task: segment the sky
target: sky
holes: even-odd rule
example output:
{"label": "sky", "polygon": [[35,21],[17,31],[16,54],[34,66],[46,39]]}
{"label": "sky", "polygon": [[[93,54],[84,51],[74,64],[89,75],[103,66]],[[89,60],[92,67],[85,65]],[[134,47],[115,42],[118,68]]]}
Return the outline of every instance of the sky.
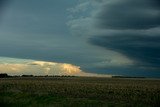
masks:
{"label": "sky", "polygon": [[[154,77],[160,78],[160,5],[160,0],[68,0],[70,1],[64,0],[0,0],[0,72],[5,72],[13,74],[34,74],[38,75],[57,74],[65,74],[72,71],[76,75],[103,75],[107,76],[114,75],[135,76]],[[65,67],[70,70],[63,69]]]}

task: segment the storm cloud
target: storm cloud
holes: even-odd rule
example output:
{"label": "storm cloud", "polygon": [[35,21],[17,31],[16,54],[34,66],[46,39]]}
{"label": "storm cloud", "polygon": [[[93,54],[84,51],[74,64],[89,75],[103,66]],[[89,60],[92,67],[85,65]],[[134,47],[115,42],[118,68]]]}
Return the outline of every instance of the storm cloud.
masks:
{"label": "storm cloud", "polygon": [[97,17],[99,21],[97,22],[100,27],[110,29],[136,29],[138,30],[143,29],[150,29],[148,28],[158,27],[160,24],[160,10],[159,12],[160,6],[160,1],[158,0],[113,0],[109,0],[103,5],[97,16]]}
{"label": "storm cloud", "polygon": [[[160,0],[73,0],[69,1],[59,0],[11,0],[7,3],[6,0],[0,0],[0,58],[5,57],[25,59],[31,59],[35,61],[63,63],[79,66],[83,72],[84,71],[90,73],[127,75],[132,76],[137,76],[160,77],[159,67],[160,59],[160,20]],[[39,65],[27,65],[36,67]],[[2,64],[1,68],[7,67]],[[6,65],[12,67],[12,64]],[[13,66],[19,66],[18,64]],[[41,70],[45,70],[42,67]]]}
{"label": "storm cloud", "polygon": [[5,7],[7,3],[9,0],[0,0],[0,22],[2,17],[2,16],[5,9]]}
{"label": "storm cloud", "polygon": [[[160,4],[159,0],[114,0],[106,2],[105,2],[101,9],[94,15],[97,19],[97,28],[100,29],[106,30],[106,33],[100,34],[92,35],[89,40],[89,43],[102,47],[103,47],[108,50],[112,50],[120,53],[135,61],[136,63],[135,62],[136,67],[140,66],[146,68],[153,68],[159,71],[160,67],[160,19]],[[107,29],[108,31],[112,30],[112,32],[108,33],[107,34]]]}
{"label": "storm cloud", "polygon": [[95,45],[102,46],[100,47],[105,47],[107,49],[116,51],[123,54],[132,59],[137,61],[137,63],[141,65],[141,64],[147,66],[160,67],[160,36],[150,36],[142,35],[124,34],[120,34],[116,35],[108,36],[97,37],[99,36],[90,39],[90,42]]}

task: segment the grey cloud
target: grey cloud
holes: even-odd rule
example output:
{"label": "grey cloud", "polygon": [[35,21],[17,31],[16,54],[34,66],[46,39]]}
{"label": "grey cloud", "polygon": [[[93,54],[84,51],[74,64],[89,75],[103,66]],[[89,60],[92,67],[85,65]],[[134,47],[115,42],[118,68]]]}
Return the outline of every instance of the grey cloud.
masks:
{"label": "grey cloud", "polygon": [[[110,62],[106,63],[106,59],[104,60],[101,59],[97,60],[97,64],[102,66],[92,66],[92,69],[88,68],[87,70],[103,73],[109,73],[118,74],[128,74],[133,75],[137,74],[146,75],[156,75],[160,68],[160,34],[160,26],[159,28],[160,23],[159,19],[160,19],[160,0],[87,0],[83,2],[90,4],[92,10],[86,10],[87,15],[83,15],[83,17],[77,17],[76,13],[74,19],[70,21],[70,26],[69,26],[71,30],[74,34],[79,36],[83,35],[84,38],[88,39],[88,43],[95,46],[103,47],[106,51],[110,50],[118,53],[125,57],[121,57],[121,59],[114,59],[116,57],[112,57],[107,53],[103,53],[109,56],[111,61],[113,60],[117,62],[112,64],[115,66],[109,66]],[[127,59],[124,64],[122,63],[125,58],[126,57]],[[120,62],[124,66],[117,66]],[[86,22],[81,18],[88,19]],[[134,62],[131,64],[128,62]],[[104,61],[105,63],[102,63]]]}
{"label": "grey cloud", "polygon": [[113,29],[147,29],[159,26],[160,24],[160,4],[159,0],[114,0],[112,1],[106,1],[102,7],[96,15],[97,19],[99,20],[97,23],[98,26],[102,28]]}
{"label": "grey cloud", "polygon": [[157,67],[160,68],[160,36],[148,36],[140,34],[130,34],[120,33],[122,34],[118,34],[107,36],[100,36],[102,37],[96,36],[90,39],[90,43],[96,45],[103,47],[107,49],[113,50],[117,52],[121,53],[127,56],[132,59],[137,61],[138,65],[144,66],[148,67],[147,66]]}
{"label": "grey cloud", "polygon": [[[61,62],[69,63],[81,66],[83,70],[92,72],[93,71],[101,73],[114,73],[119,71],[123,74],[122,72],[125,71],[129,74],[130,69],[128,65],[128,60],[124,61],[124,57],[126,56],[136,61],[143,66],[154,67],[159,66],[159,43],[159,39],[158,35],[160,34],[158,26],[159,26],[159,4],[160,4],[159,0],[90,0],[80,0],[80,3],[75,0],[68,1],[54,0],[12,0],[11,6],[7,7],[7,12],[5,13],[3,22],[0,27],[0,56],[3,56],[30,59]],[[69,20],[67,10],[73,6],[81,3],[84,5],[78,5],[78,8],[74,8],[76,13],[71,12]],[[124,55],[116,55],[112,53],[108,53],[108,48],[118,53],[122,53]],[[112,68],[106,65],[111,61],[116,61],[111,64],[116,65]],[[125,65],[123,67],[119,65],[120,68],[115,68],[118,63]],[[105,49],[93,46],[92,44],[97,45],[101,47],[105,47]],[[91,38],[89,44],[86,42],[89,36]],[[93,64],[103,65],[104,68],[98,66],[98,67]],[[72,36],[68,30],[69,29],[73,30],[70,32],[75,36]],[[126,29],[130,29],[132,31],[126,31]],[[148,28],[158,27],[153,29]],[[144,31],[148,29],[151,31]],[[114,37],[108,37],[108,35],[112,36]],[[147,36],[154,36],[153,38]],[[136,64],[133,68],[137,67]],[[151,53],[145,53],[149,51]],[[143,58],[141,56],[144,54]],[[109,60],[109,62],[105,61]],[[66,22],[68,25],[67,27]],[[108,30],[111,29],[112,31]],[[117,58],[122,57],[119,59]]]}
{"label": "grey cloud", "polygon": [[[3,15],[3,13],[5,9],[5,6],[6,6],[7,2],[9,2],[9,0],[0,0],[0,18],[2,18]],[[1,19],[0,19],[1,20]]]}
{"label": "grey cloud", "polygon": [[0,9],[1,9],[5,6],[6,2],[10,1],[8,0],[0,0]]}
{"label": "grey cloud", "polygon": [[[101,5],[101,7],[96,13],[95,11],[94,17],[99,21],[96,21],[97,25],[96,28],[98,28],[99,32],[101,33],[97,34],[92,34],[92,37],[89,38],[89,42],[90,44],[98,46],[103,47],[107,50],[112,50],[116,52],[120,53],[124,55],[136,62],[133,66],[124,67],[122,71],[131,71],[131,69],[134,69],[138,71],[159,71],[160,67],[160,26],[160,1],[158,0],[110,0],[108,1],[103,1],[103,5]],[[106,33],[104,33],[100,32],[100,30],[106,30]],[[112,70],[115,68],[111,68]]]}

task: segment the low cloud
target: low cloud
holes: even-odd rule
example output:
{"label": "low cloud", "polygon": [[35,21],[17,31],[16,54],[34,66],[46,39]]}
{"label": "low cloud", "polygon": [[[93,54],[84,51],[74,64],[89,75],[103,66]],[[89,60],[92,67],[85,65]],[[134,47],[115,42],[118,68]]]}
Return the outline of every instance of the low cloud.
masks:
{"label": "low cloud", "polygon": [[[63,75],[80,76],[96,76],[111,77],[111,75],[103,75],[92,73],[87,73],[81,70],[79,66],[76,66],[71,64],[63,63],[49,62],[43,61],[39,61],[23,59],[7,58],[1,58],[0,56],[0,73],[7,73],[11,75],[20,75],[24,74],[33,75]],[[11,62],[8,62],[9,61]]]}
{"label": "low cloud", "polygon": [[159,57],[160,59],[160,36],[152,36],[133,34],[129,34],[121,33],[123,34],[118,34],[107,36],[102,36],[100,37],[98,36],[90,39],[90,44],[91,42],[94,46],[95,45],[106,48],[107,49],[113,50],[117,52],[121,53],[132,59],[136,60],[140,66],[141,65],[146,66],[159,67],[160,62]]}

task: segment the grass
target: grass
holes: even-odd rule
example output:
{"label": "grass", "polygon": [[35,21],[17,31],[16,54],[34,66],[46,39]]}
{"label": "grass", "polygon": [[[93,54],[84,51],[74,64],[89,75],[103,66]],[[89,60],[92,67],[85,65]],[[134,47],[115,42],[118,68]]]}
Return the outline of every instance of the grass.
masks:
{"label": "grass", "polygon": [[160,80],[139,79],[111,78],[100,78],[78,77],[33,77],[29,78],[29,77],[25,78],[18,77],[16,78],[10,78],[0,79],[0,104],[3,107],[160,107]]}

